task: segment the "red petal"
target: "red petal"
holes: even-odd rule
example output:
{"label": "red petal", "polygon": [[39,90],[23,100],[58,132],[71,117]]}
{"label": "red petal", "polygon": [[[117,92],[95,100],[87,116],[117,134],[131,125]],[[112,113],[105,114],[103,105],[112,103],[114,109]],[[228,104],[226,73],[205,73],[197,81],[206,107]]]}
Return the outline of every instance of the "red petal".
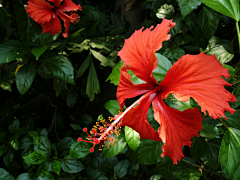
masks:
{"label": "red petal", "polygon": [[68,37],[68,32],[70,24],[71,23],[69,18],[67,17],[63,14],[58,13],[58,14],[60,17],[64,22],[65,29],[65,33],[62,33],[63,37],[66,38]]}
{"label": "red petal", "polygon": [[157,83],[155,79],[152,75],[152,71],[157,68],[157,60],[154,53],[162,47],[162,42],[170,39],[170,35],[168,33],[171,27],[175,26],[175,23],[172,22],[172,20],[163,19],[162,23],[157,25],[153,31],[153,26],[143,31],[142,32],[143,28],[134,32],[132,36],[129,39],[125,40],[125,43],[121,51],[118,52],[118,54],[123,61],[130,66],[134,74],[144,81],[152,84]]}
{"label": "red petal", "polygon": [[53,35],[58,34],[61,30],[61,24],[56,14],[54,19],[53,17],[50,21],[43,24],[39,24],[41,25],[43,29],[43,33],[51,33]]}
{"label": "red petal", "polygon": [[127,65],[123,65],[123,66],[120,70],[120,81],[118,85],[117,94],[117,98],[121,108],[124,106],[124,101],[128,98],[132,98],[137,96],[148,92],[154,89],[155,88],[153,85],[146,83],[147,84],[142,84],[136,85],[132,83],[131,78],[131,77],[127,72],[129,68]]}
{"label": "red petal", "polygon": [[154,119],[159,122],[160,126],[158,130],[159,136],[165,144],[162,147],[163,152],[160,157],[164,157],[165,155],[169,156],[172,160],[174,164],[177,164],[177,160],[181,161],[179,160],[184,156],[182,152],[182,146],[186,145],[191,146],[191,138],[198,135],[198,131],[202,130],[202,126],[201,121],[202,121],[201,114],[198,110],[198,108],[188,109],[182,112],[167,106],[163,101],[160,96],[156,96],[153,101]]}
{"label": "red petal", "polygon": [[58,10],[62,11],[63,12],[69,11],[67,12],[71,11],[75,11],[80,10],[82,11],[82,9],[81,5],[77,5],[70,0],[65,0],[63,5],[58,8]]}
{"label": "red petal", "polygon": [[54,8],[49,4],[49,3],[44,0],[29,0],[26,9],[27,12],[32,19],[37,22],[43,24],[50,21],[52,17],[53,13],[52,9]]}
{"label": "red petal", "polygon": [[155,132],[153,128],[149,125],[147,118],[147,113],[150,105],[157,93],[153,93],[151,92],[147,94],[143,96],[142,95],[142,99],[138,105],[130,110],[123,118],[122,121],[122,126],[126,126],[130,127],[139,133],[141,139],[150,139],[158,141],[161,141],[157,132]]}
{"label": "red petal", "polygon": [[162,90],[162,97],[165,98],[172,92],[177,100],[184,101],[188,101],[191,96],[197,101],[201,107],[202,112],[206,113],[207,110],[210,116],[215,119],[219,118],[222,116],[226,118],[224,114],[225,110],[233,114],[236,111],[229,106],[228,102],[235,102],[236,100],[235,96],[227,91],[223,86],[232,86],[224,80],[223,80],[221,76],[228,78],[230,77],[228,70],[223,67],[222,66],[214,55],[212,56],[205,55],[203,52],[198,55],[186,55],[181,57],[169,70],[164,79],[161,83],[160,86]]}

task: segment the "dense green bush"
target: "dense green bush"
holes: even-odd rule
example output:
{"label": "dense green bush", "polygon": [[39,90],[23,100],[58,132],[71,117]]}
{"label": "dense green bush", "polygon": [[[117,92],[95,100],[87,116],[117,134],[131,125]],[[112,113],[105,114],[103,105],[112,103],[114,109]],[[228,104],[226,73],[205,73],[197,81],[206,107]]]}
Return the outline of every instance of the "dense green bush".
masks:
{"label": "dense green bush", "polygon": [[[76,11],[80,17],[79,23],[70,25],[68,37],[64,38],[61,34],[42,33],[42,27],[29,16],[26,11],[27,0],[0,0],[0,94],[0,179],[7,180],[52,180],[91,179],[96,180],[119,179],[185,179],[193,180],[202,179],[240,179],[240,112],[238,108],[240,104],[239,32],[238,23],[240,19],[239,12],[239,0],[216,0],[212,1],[202,0],[149,0],[129,1],[125,2],[120,0],[114,1],[107,0],[103,1],[72,0],[82,6],[82,11]],[[233,85],[225,88],[236,96],[237,101],[229,104],[237,111],[233,114],[226,112],[227,122],[224,118],[215,120],[201,113],[203,118],[202,124],[203,128],[199,133],[199,137],[192,137],[192,147],[186,146],[182,147],[185,158],[175,165],[169,157],[161,158],[163,142],[144,139],[140,140],[139,134],[127,126],[122,128],[122,132],[113,146],[104,146],[102,152],[98,150],[100,145],[96,145],[94,153],[90,153],[91,144],[77,141],[79,137],[86,138],[87,134],[82,131],[84,127],[91,129],[95,123],[104,118],[118,114],[120,107],[116,98],[116,93],[120,75],[119,69],[124,64],[117,55],[125,41],[134,31],[142,27],[146,28],[160,24],[163,18],[172,19],[177,25],[170,30],[171,39],[163,43],[163,47],[157,52],[166,57],[159,63],[165,71],[161,75],[160,82],[174,62],[187,53],[194,55],[203,52],[209,55],[215,55],[221,64],[228,69],[231,76],[227,81]],[[181,111],[200,106],[192,99],[185,103],[179,102],[171,95],[165,102],[170,106]],[[150,124],[156,131],[159,126],[154,119],[152,107],[147,116]],[[130,106],[134,101],[127,100],[126,107]],[[132,81],[138,81],[132,72]],[[61,19],[63,33],[65,28]]]}

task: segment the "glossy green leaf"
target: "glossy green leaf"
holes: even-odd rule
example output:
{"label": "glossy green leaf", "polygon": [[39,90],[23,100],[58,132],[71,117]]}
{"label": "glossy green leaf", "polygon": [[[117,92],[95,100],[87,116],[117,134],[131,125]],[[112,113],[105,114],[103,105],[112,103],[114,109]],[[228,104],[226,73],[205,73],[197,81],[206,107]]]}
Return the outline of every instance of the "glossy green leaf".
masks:
{"label": "glossy green leaf", "polygon": [[236,109],[236,112],[233,114],[232,114],[228,112],[225,113],[226,118],[227,116],[228,121],[224,121],[226,120],[223,121],[227,124],[227,126],[235,128],[240,129],[240,123],[239,119],[240,115],[240,109]]}
{"label": "glossy green leaf", "polygon": [[82,163],[78,160],[73,159],[68,157],[68,158],[63,159],[62,164],[62,168],[64,172],[71,173],[77,173],[84,169],[84,167]]}
{"label": "glossy green leaf", "polygon": [[22,173],[24,174],[20,174],[16,179],[17,180],[38,180],[39,179],[37,175],[32,173]]}
{"label": "glossy green leaf", "polygon": [[161,148],[163,144],[164,143],[148,139],[142,139],[140,145],[138,149],[138,163],[143,164],[154,164],[160,161],[161,160],[161,156],[162,150]]}
{"label": "glossy green leaf", "polygon": [[115,67],[116,65],[114,62],[109,59],[98,52],[94,50],[91,49],[91,53],[92,53],[94,57],[100,61],[102,66],[106,66]]}
{"label": "glossy green leaf", "polygon": [[53,175],[48,172],[44,170],[42,170],[41,173],[40,173],[38,178],[40,179],[38,180],[55,180],[53,176]]}
{"label": "glossy green leaf", "polygon": [[106,81],[110,80],[110,82],[117,86],[119,82],[120,74],[120,70],[119,70],[122,66],[124,62],[123,61],[119,61],[117,64],[117,66],[116,66],[112,69],[112,73],[110,74],[106,80]]}
{"label": "glossy green leaf", "polygon": [[12,89],[10,83],[9,83],[5,81],[0,81],[0,87],[5,90],[12,92]]}
{"label": "glossy green leaf", "polygon": [[22,42],[15,40],[8,40],[7,42],[3,43],[0,44],[0,64],[4,63],[8,63],[21,57],[27,52],[27,48]]}
{"label": "glossy green leaf", "polygon": [[46,137],[42,136],[39,136],[39,138],[38,143],[34,145],[34,149],[35,151],[40,150],[46,153],[46,154],[50,152],[51,150],[51,144],[50,140]]}
{"label": "glossy green leaf", "polygon": [[18,118],[17,120],[15,120],[10,124],[9,128],[8,128],[11,133],[14,134],[18,132],[19,131],[20,123]]}
{"label": "glossy green leaf", "polygon": [[4,153],[3,157],[3,161],[6,166],[9,166],[10,163],[13,159],[14,155],[12,150],[10,149]]}
{"label": "glossy green leaf", "polygon": [[88,144],[90,143],[80,142],[76,142],[73,144],[72,145],[69,152],[70,156],[74,159],[78,159],[82,158],[86,156],[90,153],[90,148],[92,147]]}
{"label": "glossy green leaf", "polygon": [[89,97],[91,102],[92,101],[93,101],[95,97],[95,94],[98,94],[100,91],[100,87],[97,74],[93,63],[91,60],[91,62],[88,78],[87,80],[86,93]]}
{"label": "glossy green leaf", "polygon": [[215,55],[219,62],[222,64],[226,63],[232,60],[234,56],[233,50],[233,46],[231,45],[229,41],[225,40],[220,40],[218,37],[214,36],[209,40],[209,43],[207,47],[204,52],[208,55]]}
{"label": "glossy green leaf", "polygon": [[231,103],[233,102],[230,102],[230,104],[232,108],[236,108],[240,106],[240,85],[238,84],[234,90],[233,93],[236,97],[236,102]]}
{"label": "glossy green leaf", "polygon": [[190,149],[190,153],[193,158],[197,161],[207,153],[206,145],[207,147],[207,145],[204,138],[198,137],[196,137],[196,136],[192,138],[193,143],[192,144]]}
{"label": "glossy green leaf", "polygon": [[14,180],[16,179],[5,170],[6,169],[1,168],[0,169],[0,180]]}
{"label": "glossy green leaf", "polygon": [[220,165],[218,159],[219,155],[219,151],[221,143],[221,140],[223,139],[213,139],[211,140],[210,140],[206,142],[207,144],[207,154],[208,164],[215,169],[218,169]]}
{"label": "glossy green leaf", "polygon": [[124,177],[127,173],[127,172],[129,165],[129,161],[125,159],[126,160],[123,160],[117,163],[114,167],[114,176],[118,178],[120,178]]}
{"label": "glossy green leaf", "polygon": [[156,16],[160,19],[166,18],[170,18],[171,16],[174,12],[174,6],[169,4],[165,4],[161,6],[157,11]]}
{"label": "glossy green leaf", "polygon": [[62,163],[59,161],[54,161],[51,167],[52,171],[59,175],[60,175],[60,172],[62,167]]}
{"label": "glossy green leaf", "polygon": [[67,106],[71,108],[73,108],[77,101],[78,95],[75,91],[70,91],[72,92],[68,93],[66,100]]}
{"label": "glossy green leaf", "polygon": [[184,55],[185,55],[185,52],[182,48],[178,47],[175,47],[171,48],[167,48],[167,49],[163,51],[162,55],[169,59],[173,61],[177,61],[178,59]]}
{"label": "glossy green leaf", "polygon": [[119,114],[120,108],[119,104],[117,100],[110,100],[104,104],[104,106],[113,116]]}
{"label": "glossy green leaf", "polygon": [[24,6],[20,0],[16,0],[15,2],[15,6],[14,11],[16,15],[16,18],[18,26],[18,31],[19,29],[21,39],[26,43],[34,41],[38,34],[42,33],[41,32],[40,26],[34,21],[30,18],[29,17]]}
{"label": "glossy green leaf", "polygon": [[221,13],[234,19],[238,21],[240,20],[239,13],[239,0],[210,0],[212,1],[206,0],[200,0],[204,3],[211,8]]}
{"label": "glossy green leaf", "polygon": [[185,102],[179,101],[177,99],[176,100],[172,94],[170,94],[167,99],[164,100],[167,104],[169,106],[180,111],[183,111],[190,108],[194,108],[192,107],[193,103],[191,99],[189,101]]}
{"label": "glossy green leaf", "polygon": [[47,50],[47,46],[45,45],[43,46],[37,46],[32,48],[31,50],[33,54],[36,58],[37,61],[39,57]]}
{"label": "glossy green leaf", "polygon": [[39,164],[43,163],[46,159],[46,155],[43,151],[37,150],[39,151],[34,151],[34,152],[24,157],[23,156],[24,161],[28,164]]}
{"label": "glossy green leaf", "polygon": [[133,150],[135,151],[138,147],[140,143],[140,137],[139,133],[134,130],[131,128],[127,126],[125,126],[125,137],[129,147]]}
{"label": "glossy green leaf", "polygon": [[122,132],[117,138],[114,134],[114,137],[119,140],[117,141],[115,141],[114,145],[109,147],[109,150],[107,146],[104,146],[103,149],[103,153],[102,151],[103,157],[108,158],[106,157],[111,157],[115,156],[121,152],[125,147],[127,143],[125,142],[125,138]]}
{"label": "glossy green leaf", "polygon": [[69,137],[64,137],[66,138],[60,139],[62,140],[58,143],[57,148],[62,151],[65,150],[69,150],[73,143],[74,145],[75,141],[74,142],[73,138]]}
{"label": "glossy green leaf", "polygon": [[45,64],[45,65],[49,72],[50,72],[55,76],[71,84],[75,84],[74,79],[74,75],[73,68],[71,63],[68,59],[67,57],[61,55],[57,55],[50,58],[49,57]]}
{"label": "glossy green leaf", "polygon": [[29,135],[33,138],[34,142],[34,144],[37,144],[39,141],[39,136],[37,132],[35,131],[29,131],[28,134]]}
{"label": "glossy green leaf", "polygon": [[91,61],[91,56],[90,53],[81,65],[78,71],[77,72],[76,78],[77,78],[81,77],[86,70],[89,66]]}
{"label": "glossy green leaf", "polygon": [[222,170],[222,171],[228,179],[235,180],[236,180],[240,179],[240,153],[239,155],[240,149],[240,130],[233,128],[228,128],[224,135],[219,153],[219,160],[221,164]]}
{"label": "glossy green leaf", "polygon": [[16,83],[19,93],[23,95],[24,94],[26,93],[31,86],[36,75],[36,71],[35,67],[31,64],[27,64],[20,67],[21,68],[17,71],[16,78]]}
{"label": "glossy green leaf", "polygon": [[54,78],[53,84],[53,88],[55,91],[56,97],[58,97],[61,92],[62,88],[65,87],[63,88],[67,89],[67,85],[66,81],[63,80],[58,78]]}
{"label": "glossy green leaf", "polygon": [[166,74],[172,65],[170,61],[165,57],[162,55],[158,53],[155,53],[156,59],[157,57],[158,63],[157,67],[153,72],[153,77],[156,78],[157,82],[159,82],[160,83],[164,78]]}
{"label": "glossy green leaf", "polygon": [[183,18],[187,15],[191,13],[195,8],[196,10],[201,3],[201,1],[199,0],[178,0],[178,4],[180,8],[181,13],[183,17]]}
{"label": "glossy green leaf", "polygon": [[83,7],[82,5],[83,13],[84,13],[88,15],[91,19],[92,20],[96,22],[96,21],[100,20],[100,15],[98,11],[92,6],[90,6],[84,5]]}

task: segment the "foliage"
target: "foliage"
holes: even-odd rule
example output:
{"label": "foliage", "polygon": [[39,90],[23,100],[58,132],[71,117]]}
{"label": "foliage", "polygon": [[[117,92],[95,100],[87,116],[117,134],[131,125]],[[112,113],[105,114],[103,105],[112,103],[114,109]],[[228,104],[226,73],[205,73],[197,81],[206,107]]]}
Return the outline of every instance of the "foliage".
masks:
{"label": "foliage", "polygon": [[[0,0],[0,104],[0,179],[9,180],[52,180],[91,179],[95,180],[128,179],[240,179],[240,163],[239,159],[240,143],[240,124],[239,117],[240,95],[239,40],[238,42],[239,0],[177,0],[144,0],[136,1],[132,9],[125,11],[120,7],[116,8],[119,1],[98,1],[74,0],[75,4],[81,4],[83,11],[78,13],[81,17],[80,22],[70,25],[68,38],[63,38],[61,33],[54,36],[48,33],[42,34],[42,27],[27,15],[26,10],[27,0]],[[160,51],[155,54],[158,60],[158,66],[153,74],[157,81],[161,82],[169,69],[183,54],[198,54],[202,51],[209,55],[215,55],[221,64],[228,69],[231,76],[227,81],[233,85],[226,90],[233,92],[238,101],[230,104],[236,110],[235,114],[226,113],[228,120],[215,120],[203,114],[203,128],[197,137],[192,138],[192,147],[184,146],[183,150],[185,158],[175,166],[168,157],[161,157],[163,143],[144,139],[140,140],[138,133],[128,127],[123,128],[118,140],[110,149],[105,145],[102,152],[98,151],[99,145],[95,147],[94,153],[90,153],[91,146],[85,142],[77,142],[78,137],[87,137],[82,131],[83,127],[91,128],[100,118],[117,115],[121,107],[116,100],[116,87],[119,83],[120,69],[123,63],[117,55],[124,42],[136,29],[146,28],[157,25],[164,18],[172,19],[177,24],[170,32],[172,37],[168,42],[164,42]],[[193,100],[183,103],[170,96],[165,102],[171,107],[181,111],[198,106]],[[158,125],[154,120],[152,107],[148,113],[148,120],[151,126],[157,131]],[[130,73],[132,77],[132,82],[138,84],[142,80]]]}

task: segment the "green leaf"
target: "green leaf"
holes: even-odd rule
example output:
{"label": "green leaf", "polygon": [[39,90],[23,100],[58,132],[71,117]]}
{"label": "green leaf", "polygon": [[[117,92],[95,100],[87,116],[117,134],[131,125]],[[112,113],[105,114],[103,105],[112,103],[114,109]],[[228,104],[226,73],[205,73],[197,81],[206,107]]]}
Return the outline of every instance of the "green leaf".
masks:
{"label": "green leaf", "polygon": [[219,160],[221,164],[222,170],[222,171],[228,179],[235,180],[239,180],[240,178],[240,153],[239,155],[240,149],[240,130],[233,128],[228,128],[224,135],[219,153]]}
{"label": "green leaf", "polygon": [[10,149],[4,153],[3,158],[4,163],[6,166],[10,166],[9,165],[12,160],[14,156],[13,151]]}
{"label": "green leaf", "polygon": [[240,115],[240,109],[236,109],[236,112],[233,114],[232,114],[228,112],[225,113],[226,118],[227,116],[228,121],[224,121],[226,120],[223,121],[227,124],[227,126],[233,127],[239,129],[240,129],[240,123],[239,119]]}
{"label": "green leaf", "polygon": [[78,124],[69,124],[73,129],[77,131],[82,130],[81,126]]}
{"label": "green leaf", "polygon": [[163,51],[162,55],[169,59],[173,61],[177,61],[178,59],[184,55],[185,55],[185,51],[181,48],[177,47],[172,47],[174,48],[168,48]]}
{"label": "green leaf", "polygon": [[35,131],[29,131],[28,134],[29,135],[33,138],[34,142],[34,144],[37,144],[39,141],[39,136],[37,132]]}
{"label": "green leaf", "polygon": [[24,174],[20,174],[16,179],[17,180],[39,180],[39,179],[36,174],[28,173],[22,173]]}
{"label": "green leaf", "polygon": [[39,180],[55,180],[53,176],[53,175],[48,172],[44,170],[43,169],[39,175]]}
{"label": "green leaf", "polygon": [[18,132],[19,131],[20,123],[18,118],[17,120],[15,120],[10,124],[9,128],[8,128],[11,133],[14,134]]}
{"label": "green leaf", "polygon": [[36,71],[35,67],[31,64],[27,64],[23,66],[17,71],[16,78],[16,83],[18,90],[21,95],[25,94],[31,86],[36,75]]}
{"label": "green leaf", "polygon": [[156,16],[160,19],[169,18],[173,15],[174,11],[174,6],[172,5],[165,4],[161,6],[157,11]]}
{"label": "green leaf", "polygon": [[233,102],[228,103],[230,104],[232,108],[236,108],[240,106],[240,84],[238,84],[234,90],[233,93],[236,97],[236,102],[231,103]]}
{"label": "green leaf", "polygon": [[91,19],[92,20],[95,22],[100,20],[100,15],[98,11],[92,6],[88,6],[84,5],[83,7],[82,5],[83,13],[84,13],[88,15]]}
{"label": "green leaf", "polygon": [[14,180],[16,179],[5,170],[6,169],[1,168],[0,169],[0,180]]}
{"label": "green leaf", "polygon": [[31,50],[33,54],[36,58],[37,61],[39,57],[47,50],[47,46],[45,45],[43,46],[37,46],[32,48]]}
{"label": "green leaf", "polygon": [[89,143],[80,142],[76,142],[73,144],[72,145],[69,152],[70,156],[74,159],[78,159],[82,158],[86,156],[90,153],[90,150],[91,146],[89,146]]}
{"label": "green leaf", "polygon": [[193,36],[195,41],[196,41],[197,45],[203,48],[205,48],[206,47],[209,40],[213,35],[216,31],[219,23],[219,15],[214,11],[206,7],[203,7],[198,15],[197,19],[195,20],[194,21],[195,24],[193,24],[194,32]]}
{"label": "green leaf", "polygon": [[197,137],[196,136],[192,138],[194,139],[192,140],[193,142],[190,149],[190,153],[193,158],[197,161],[207,153],[207,148],[206,150],[207,144],[204,139],[205,138]]}
{"label": "green leaf", "polygon": [[69,93],[68,94],[66,100],[67,106],[71,108],[73,108],[77,101],[78,95],[76,92],[72,91]]}
{"label": "green leaf", "polygon": [[42,136],[39,136],[39,138],[38,143],[34,145],[34,149],[35,151],[40,150],[46,153],[46,154],[50,152],[51,152],[51,144],[50,140],[46,137]]}
{"label": "green leaf", "polygon": [[34,21],[30,18],[29,17],[24,6],[20,0],[16,0],[15,3],[14,11],[16,15],[16,18],[18,26],[18,31],[19,29],[21,39],[26,43],[27,42],[32,42],[37,36],[40,32],[40,26]]}
{"label": "green leaf", "polygon": [[50,58],[49,57],[45,64],[46,68],[55,76],[71,84],[75,84],[74,79],[74,75],[73,68],[71,63],[66,56],[58,55]]}
{"label": "green leaf", "polygon": [[78,160],[77,160],[70,158],[66,158],[68,159],[63,159],[62,164],[62,168],[64,172],[71,173],[77,173],[84,169],[84,167],[82,163]]}
{"label": "green leaf", "polygon": [[117,141],[115,141],[114,145],[109,147],[109,150],[107,146],[104,146],[103,149],[103,153],[102,151],[103,157],[108,158],[106,157],[111,157],[115,156],[121,152],[125,147],[127,143],[125,142],[125,138],[123,134],[122,132],[117,138],[114,134],[114,138],[119,140]]}
{"label": "green leaf", "polygon": [[183,111],[190,108],[194,108],[192,107],[193,103],[191,99],[189,101],[185,102],[179,101],[176,99],[175,99],[173,94],[170,94],[167,99],[164,100],[167,104],[169,106],[180,111]]}
{"label": "green leaf", "polygon": [[239,0],[210,0],[212,1],[206,0],[200,0],[204,3],[211,8],[221,13],[234,19],[238,21],[240,20],[239,13]]}
{"label": "green leaf", "polygon": [[0,64],[4,63],[8,63],[21,57],[27,52],[27,48],[22,42],[15,40],[8,40],[7,42],[3,43],[0,44]]}
{"label": "green leaf", "polygon": [[161,148],[163,144],[164,143],[148,139],[142,139],[140,145],[138,149],[138,163],[143,164],[154,164],[160,161],[161,160],[161,156],[162,150]]}
{"label": "green leaf", "polygon": [[91,60],[91,62],[88,78],[87,80],[86,93],[89,97],[91,102],[92,101],[93,101],[96,93],[97,95],[100,91],[100,87],[97,74],[93,63]]}
{"label": "green leaf", "polygon": [[162,55],[158,53],[155,53],[156,59],[157,57],[158,63],[157,67],[153,72],[153,77],[156,78],[157,82],[159,82],[160,83],[164,78],[166,74],[172,65],[170,61],[165,57]]}
{"label": "green leaf", "polygon": [[0,143],[6,139],[6,133],[4,132],[0,132]]}
{"label": "green leaf", "polygon": [[49,33],[46,33],[39,35],[36,41],[43,47],[49,43],[53,41],[53,35]]}
{"label": "green leaf", "polygon": [[67,83],[63,80],[58,78],[54,78],[53,84],[53,88],[55,91],[56,97],[58,97],[61,92],[61,91],[64,86],[66,90],[67,88]]}
{"label": "green leaf", "polygon": [[119,61],[117,64],[117,66],[116,66],[112,69],[112,73],[110,74],[106,80],[106,81],[110,80],[110,82],[117,86],[119,82],[120,78],[119,80],[120,76],[120,70],[119,70],[122,66],[124,62],[123,61]]}
{"label": "green leaf", "polygon": [[102,66],[107,66],[114,67],[117,65],[109,59],[104,56],[98,52],[94,50],[91,49],[91,53],[92,53],[94,57],[100,61]]}
{"label": "green leaf", "polygon": [[8,82],[4,81],[0,81],[0,87],[5,90],[12,92],[11,86]]}
{"label": "green leaf", "polygon": [[14,150],[18,150],[19,148],[19,142],[17,138],[19,138],[15,136],[17,135],[13,136],[10,138],[10,143],[12,147]]}
{"label": "green leaf", "polygon": [[92,48],[103,49],[105,49],[107,51],[112,51],[107,47],[105,46],[108,45],[106,42],[101,41],[97,39],[91,39],[91,42],[89,44]]}
{"label": "green leaf", "polygon": [[118,178],[120,178],[124,177],[127,173],[128,168],[129,164],[129,161],[125,159],[126,160],[123,160],[117,163],[114,167],[114,176]]}
{"label": "green leaf", "polygon": [[221,143],[221,139],[214,139],[210,140],[206,142],[208,146],[206,147],[207,149],[207,154],[208,164],[215,169],[218,169],[219,165],[218,159],[219,155],[219,151]]}
{"label": "green leaf", "polygon": [[23,158],[27,164],[39,164],[43,163],[46,159],[46,155],[43,151],[37,150],[39,151],[34,151],[34,152],[24,157]]}
{"label": "green leaf", "polygon": [[52,168],[52,171],[59,175],[60,175],[60,172],[62,167],[62,163],[59,161],[54,161],[51,168]]}
{"label": "green leaf", "polygon": [[125,137],[129,147],[134,151],[137,149],[140,143],[140,137],[139,133],[134,130],[131,128],[127,126],[125,126]]}
{"label": "green leaf", "polygon": [[20,139],[20,147],[18,148],[23,149],[24,149],[32,145],[33,145],[33,139],[28,135],[24,136],[24,137]]}
{"label": "green leaf", "polygon": [[9,146],[1,146],[0,149],[0,156],[1,156],[7,151],[8,147]]}
{"label": "green leaf", "polygon": [[66,138],[60,139],[62,140],[58,143],[57,148],[62,151],[65,150],[69,150],[73,143],[74,145],[75,141],[74,142],[73,138],[69,137],[64,137]]}
{"label": "green leaf", "polygon": [[119,104],[117,100],[110,100],[104,104],[104,106],[112,115],[116,115],[119,114],[120,108]]}
{"label": "green leaf", "polygon": [[90,53],[81,65],[78,71],[77,72],[76,78],[77,78],[81,77],[88,67],[90,64],[91,56]]}
{"label": "green leaf", "polygon": [[219,62],[222,64],[226,63],[232,60],[234,56],[233,50],[233,46],[231,45],[229,41],[225,40],[220,40],[218,37],[214,36],[209,40],[209,43],[207,47],[204,52],[208,55],[215,55]]}
{"label": "green leaf", "polygon": [[191,13],[194,9],[198,9],[197,8],[201,3],[201,1],[199,0],[178,0],[178,4],[180,8],[181,13],[183,17],[183,18],[187,15]]}

